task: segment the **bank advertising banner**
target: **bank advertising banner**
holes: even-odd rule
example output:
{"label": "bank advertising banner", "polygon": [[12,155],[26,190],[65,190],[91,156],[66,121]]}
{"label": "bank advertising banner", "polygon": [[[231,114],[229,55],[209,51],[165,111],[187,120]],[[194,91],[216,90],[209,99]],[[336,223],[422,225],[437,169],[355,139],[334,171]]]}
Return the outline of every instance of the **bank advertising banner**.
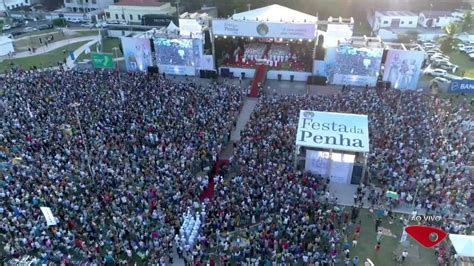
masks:
{"label": "bank advertising banner", "polygon": [[323,112],[301,110],[297,130],[296,145],[307,147],[338,150],[341,151],[364,152],[369,152],[369,147],[368,119],[367,115],[363,115],[343,113]]}
{"label": "bank advertising banner", "polygon": [[121,37],[122,45],[126,66],[127,71],[140,71],[145,72],[149,66],[153,66],[151,47],[150,43],[150,39],[145,38],[141,38]]}
{"label": "bank advertising banner", "polygon": [[244,37],[267,38],[299,39],[314,39],[316,36],[316,24],[286,23],[265,22],[253,21],[216,20],[212,20],[212,26],[213,34],[223,36],[240,36]]}
{"label": "bank advertising banner", "polygon": [[453,80],[451,81],[451,85],[448,91],[450,93],[457,93],[474,94],[474,80],[470,79],[465,79],[461,80]]}
{"label": "bank advertising banner", "polygon": [[396,89],[405,90],[416,90],[420,76],[422,72],[421,68],[426,54],[422,51],[388,50],[387,57],[385,63],[383,80],[391,82],[391,87]]}

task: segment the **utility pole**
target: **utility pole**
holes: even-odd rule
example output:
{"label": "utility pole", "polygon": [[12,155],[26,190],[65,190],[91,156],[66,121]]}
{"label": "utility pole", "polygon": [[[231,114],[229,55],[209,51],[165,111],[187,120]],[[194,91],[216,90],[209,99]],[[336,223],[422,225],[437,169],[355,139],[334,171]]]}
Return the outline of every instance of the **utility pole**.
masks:
{"label": "utility pole", "polygon": [[86,139],[82,129],[81,123],[79,117],[79,113],[77,107],[80,106],[80,103],[75,102],[71,104],[70,103],[70,107],[73,107],[75,111],[76,119],[77,123],[78,123],[82,141],[83,141],[83,145],[85,149],[86,155],[87,164],[90,176],[93,178],[95,178],[95,174],[92,169],[91,165],[90,156],[88,149],[87,139]]}
{"label": "utility pole", "polygon": [[180,4],[180,0],[177,0],[177,16],[179,21],[180,15],[180,10],[179,6]]}

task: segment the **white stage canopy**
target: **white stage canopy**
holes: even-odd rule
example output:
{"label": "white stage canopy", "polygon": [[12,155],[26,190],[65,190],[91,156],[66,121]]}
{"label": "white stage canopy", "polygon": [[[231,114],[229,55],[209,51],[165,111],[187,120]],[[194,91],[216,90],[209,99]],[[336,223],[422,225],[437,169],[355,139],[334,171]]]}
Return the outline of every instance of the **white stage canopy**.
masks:
{"label": "white stage canopy", "polygon": [[459,256],[468,257],[474,257],[474,236],[472,235],[471,235],[450,234],[449,233],[449,238],[456,251],[456,252]]}
{"label": "white stage canopy", "polygon": [[368,121],[367,115],[363,115],[344,113],[324,112],[301,110],[297,130],[296,145],[300,146],[325,149],[331,149],[340,151],[361,152],[369,152],[369,144]]}
{"label": "white stage canopy", "polygon": [[296,23],[315,23],[319,20],[317,17],[279,5],[275,4],[268,6],[235,14],[231,18],[234,20],[246,20],[275,22]]}

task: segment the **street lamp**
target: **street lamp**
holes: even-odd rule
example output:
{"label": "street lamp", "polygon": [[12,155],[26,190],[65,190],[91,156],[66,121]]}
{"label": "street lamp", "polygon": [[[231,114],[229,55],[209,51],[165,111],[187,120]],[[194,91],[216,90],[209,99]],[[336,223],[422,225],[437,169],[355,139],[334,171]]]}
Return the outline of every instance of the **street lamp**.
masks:
{"label": "street lamp", "polygon": [[117,50],[120,48],[116,47],[111,48],[113,49],[114,53],[115,60],[117,61],[117,69],[118,67],[118,59]]}
{"label": "street lamp", "polygon": [[75,111],[76,121],[78,123],[82,141],[85,149],[86,155],[87,164],[89,172],[89,173],[91,176],[91,177],[95,178],[95,174],[92,169],[90,159],[90,155],[88,150],[87,139],[86,139],[82,129],[81,123],[79,117],[79,113],[77,108],[80,106],[80,103],[76,102],[69,104],[70,107],[74,108]]}

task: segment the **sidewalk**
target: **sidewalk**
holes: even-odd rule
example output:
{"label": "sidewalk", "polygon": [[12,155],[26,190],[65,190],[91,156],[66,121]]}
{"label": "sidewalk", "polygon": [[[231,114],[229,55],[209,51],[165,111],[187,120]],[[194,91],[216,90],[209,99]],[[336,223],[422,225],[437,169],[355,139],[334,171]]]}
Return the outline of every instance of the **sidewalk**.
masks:
{"label": "sidewalk", "polygon": [[93,40],[98,38],[98,36],[82,36],[84,37],[80,37],[64,40],[59,41],[51,43],[47,46],[42,46],[37,48],[35,53],[32,53],[28,51],[19,52],[10,57],[6,56],[1,57],[1,59],[15,59],[22,58],[39,55],[50,52],[59,48],[67,46],[67,45],[79,42],[88,41]]}
{"label": "sidewalk", "polygon": [[[56,30],[49,32],[39,33],[39,34],[23,36],[18,38],[14,38],[13,41],[17,41],[26,39],[31,38],[39,37],[49,35],[60,32],[58,28],[57,30]],[[69,35],[67,34],[72,34],[76,32],[86,31],[90,31],[91,30],[87,29],[83,28],[85,29],[68,29],[64,30],[64,34]]]}

